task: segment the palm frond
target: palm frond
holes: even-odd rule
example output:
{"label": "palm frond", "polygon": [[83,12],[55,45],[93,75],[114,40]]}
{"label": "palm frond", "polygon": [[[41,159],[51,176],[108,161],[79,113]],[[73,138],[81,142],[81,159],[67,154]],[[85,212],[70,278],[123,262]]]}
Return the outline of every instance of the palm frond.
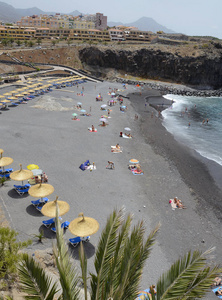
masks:
{"label": "palm frond", "polygon": [[56,212],[56,228],[57,244],[53,246],[53,250],[56,262],[57,267],[59,272],[60,279],[60,283],[62,287],[62,291],[63,297],[64,299],[77,300],[79,299],[79,286],[78,288],[79,278],[77,268],[73,266],[71,262],[67,244],[65,243],[63,235],[63,230],[61,227],[60,221],[58,215],[58,207],[57,205]]}
{"label": "palm frond", "polygon": [[113,259],[116,247],[117,233],[119,228],[123,221],[123,209],[119,210],[119,211],[115,210],[110,216],[107,221],[106,226],[102,233],[98,246],[96,253],[95,262],[96,275],[91,274],[92,277],[91,282],[91,287],[92,291],[91,298],[93,300],[97,299],[101,299],[101,295],[105,293],[104,290],[106,285],[110,270],[110,264]]}
{"label": "palm frond", "polygon": [[18,266],[20,281],[22,285],[22,290],[29,295],[25,296],[26,299],[42,300],[41,299],[49,300],[53,300],[53,299],[55,295],[58,291],[57,287],[57,283],[52,284],[52,279],[48,276],[43,268],[31,257],[27,254],[23,254],[21,263]]}
{"label": "palm frond", "polygon": [[152,231],[145,242],[144,241],[145,228],[143,222],[140,222],[133,230],[129,238],[128,237],[128,242],[125,247],[124,255],[121,262],[121,274],[119,283],[118,288],[115,294],[114,299],[123,299],[121,300],[128,299],[135,299],[138,293],[139,285],[142,274],[143,268],[146,260],[150,254],[151,248],[154,243],[156,235],[159,229],[160,224]]}
{"label": "palm frond", "polygon": [[221,271],[218,267],[211,268],[206,266],[206,262],[207,256],[212,252],[212,248],[202,253],[198,251],[194,251],[193,254],[189,252],[182,258],[178,260],[173,264],[168,272],[162,275],[160,279],[157,284],[157,294],[156,296],[157,300],[164,300],[168,299],[172,300],[185,299],[190,299],[199,298],[203,297],[209,289],[214,277]]}

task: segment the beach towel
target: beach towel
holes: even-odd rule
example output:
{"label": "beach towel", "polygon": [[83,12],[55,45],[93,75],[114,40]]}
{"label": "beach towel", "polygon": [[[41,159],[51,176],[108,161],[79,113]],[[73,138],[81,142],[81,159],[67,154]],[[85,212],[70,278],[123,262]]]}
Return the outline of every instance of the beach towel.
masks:
{"label": "beach towel", "polygon": [[142,173],[139,173],[136,171],[132,171],[132,174],[135,175],[144,175],[143,171]]}
{"label": "beach towel", "polygon": [[133,137],[129,137],[123,133],[122,136],[124,138],[132,139],[131,138]]}
{"label": "beach towel", "polygon": [[[217,286],[219,287],[215,288],[212,290],[214,293],[215,295],[215,292],[221,288],[221,286]],[[216,296],[221,299],[222,299],[222,296]]]}
{"label": "beach towel", "polygon": [[88,128],[89,132],[96,132],[97,132],[97,129],[95,127],[94,131],[92,131],[92,128],[90,127]]}
{"label": "beach towel", "polygon": [[174,203],[174,199],[170,199],[169,203],[171,204],[172,210],[175,210],[177,207],[176,203]]}
{"label": "beach towel", "polygon": [[86,169],[91,171],[96,170],[96,166],[95,165],[93,166],[94,165],[90,165],[86,167]]}
{"label": "beach towel", "polygon": [[73,119],[71,120],[80,121],[80,119],[79,119]]}
{"label": "beach towel", "polygon": [[90,164],[89,160],[86,160],[84,163],[79,166],[80,169],[84,171],[84,170],[88,169],[87,168]]}

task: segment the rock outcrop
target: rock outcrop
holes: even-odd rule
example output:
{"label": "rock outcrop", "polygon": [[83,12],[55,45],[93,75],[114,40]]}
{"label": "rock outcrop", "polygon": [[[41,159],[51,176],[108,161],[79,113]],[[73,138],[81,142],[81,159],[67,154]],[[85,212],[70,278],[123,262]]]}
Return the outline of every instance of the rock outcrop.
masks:
{"label": "rock outcrop", "polygon": [[[144,48],[132,50],[115,48],[93,47],[85,47],[79,50],[79,57],[84,66],[94,72],[95,75],[104,76],[104,78],[108,68],[112,68],[123,74],[125,73],[144,78],[178,83],[201,89],[218,89],[222,87],[222,50],[212,44],[206,45],[204,51],[196,51],[194,47],[185,54],[181,55],[179,51],[172,52],[165,47],[165,51],[160,48]],[[182,47],[186,48],[186,44]],[[192,50],[192,54],[188,52]]]}

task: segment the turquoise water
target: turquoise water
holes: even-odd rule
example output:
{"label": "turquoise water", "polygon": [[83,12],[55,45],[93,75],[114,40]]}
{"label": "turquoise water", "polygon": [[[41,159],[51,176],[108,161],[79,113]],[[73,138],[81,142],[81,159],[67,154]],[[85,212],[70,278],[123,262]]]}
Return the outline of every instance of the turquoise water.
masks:
{"label": "turquoise water", "polygon": [[201,155],[222,165],[222,97],[213,97],[207,98],[182,96],[167,94],[165,98],[175,101],[171,107],[162,112],[163,120],[163,124],[168,131],[173,134],[176,139],[191,148],[196,150]]}

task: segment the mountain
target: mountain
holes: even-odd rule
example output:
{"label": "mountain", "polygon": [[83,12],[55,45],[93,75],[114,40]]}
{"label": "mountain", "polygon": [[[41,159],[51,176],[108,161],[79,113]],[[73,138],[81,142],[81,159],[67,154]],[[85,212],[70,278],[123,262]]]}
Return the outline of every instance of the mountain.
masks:
{"label": "mountain", "polygon": [[67,14],[74,16],[78,16],[82,14],[82,13],[77,10],[74,11],[70,13]]}
{"label": "mountain", "polygon": [[45,12],[41,10],[36,7],[32,7],[34,8],[22,9],[16,9],[17,12],[22,16],[29,16],[36,15],[45,14]]}
{"label": "mountain", "polygon": [[14,7],[3,2],[0,2],[0,20],[6,22],[14,22],[18,21],[21,17],[20,13]]}
{"label": "mountain", "polygon": [[[16,22],[20,20],[22,16],[28,16],[44,14],[51,15],[53,15],[57,12],[45,12],[41,10],[36,7],[34,7],[26,9],[17,9],[10,5],[3,2],[0,2],[0,21],[7,22]],[[81,14],[82,13],[77,10],[67,14],[75,16],[77,16]]]}
{"label": "mountain", "polygon": [[130,23],[126,23],[124,24],[120,22],[108,22],[108,26],[112,27],[113,26],[123,25],[124,26],[130,26],[137,27],[139,30],[156,32],[158,31],[162,31],[166,33],[175,33],[173,30],[169,29],[162,25],[158,23],[153,19],[149,17],[143,17],[138,20],[134,22]]}

